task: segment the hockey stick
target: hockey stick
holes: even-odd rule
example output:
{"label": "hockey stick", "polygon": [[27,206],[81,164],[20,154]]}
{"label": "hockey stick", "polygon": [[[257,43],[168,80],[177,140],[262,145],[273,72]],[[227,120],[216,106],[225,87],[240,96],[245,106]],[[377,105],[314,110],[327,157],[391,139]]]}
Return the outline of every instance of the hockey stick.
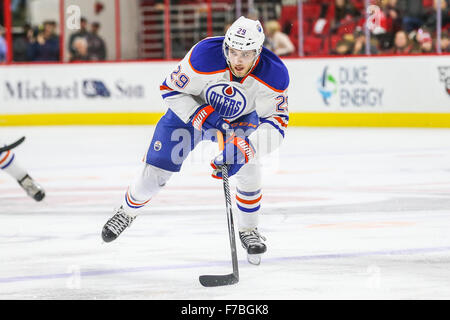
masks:
{"label": "hockey stick", "polygon": [[[228,178],[228,169],[227,165],[223,165],[221,168],[225,198],[228,227],[229,236],[231,251],[232,263],[233,271],[231,274],[223,275],[203,275],[199,277],[199,281],[203,286],[208,287],[220,286],[236,284],[239,280],[239,275],[237,255],[235,236],[234,225],[233,220],[231,199],[230,188]],[[217,135],[220,150],[224,150],[224,141],[222,133],[219,131]]]}
{"label": "hockey stick", "polygon": [[8,151],[20,145],[25,139],[25,137],[22,137],[13,143],[2,147],[0,147],[0,153],[5,152],[3,151]]}

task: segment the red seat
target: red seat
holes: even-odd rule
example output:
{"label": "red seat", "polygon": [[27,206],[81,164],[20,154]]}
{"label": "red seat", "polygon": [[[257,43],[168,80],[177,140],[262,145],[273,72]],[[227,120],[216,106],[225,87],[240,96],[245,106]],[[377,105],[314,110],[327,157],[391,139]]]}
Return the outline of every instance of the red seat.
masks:
{"label": "red seat", "polygon": [[[433,6],[433,4],[434,0],[422,0],[422,4],[424,8],[429,8]],[[444,1],[446,0],[442,0]]]}
{"label": "red seat", "polygon": [[328,9],[326,13],[326,18],[329,22],[330,21],[334,20],[335,14],[335,6],[334,2],[332,3],[328,6]]}
{"label": "red seat", "polygon": [[442,27],[442,31],[449,31],[450,33],[450,23],[446,24],[446,25]]}
{"label": "red seat", "polygon": [[279,22],[283,28],[286,23],[290,23],[293,21],[297,19],[297,6],[291,6],[293,5],[289,6],[282,6]]}
{"label": "red seat", "polygon": [[304,45],[303,43],[304,53],[306,55],[318,55],[322,54],[322,39],[317,37],[311,36],[306,36],[304,39]]}
{"label": "red seat", "polygon": [[355,8],[359,11],[364,11],[365,9],[365,1],[361,0],[353,0],[352,3]]}
{"label": "red seat", "polygon": [[303,17],[306,19],[317,19],[320,15],[321,9],[321,5],[317,3],[304,3],[302,7],[303,9]]}
{"label": "red seat", "polygon": [[[298,26],[299,28],[298,20],[294,20],[292,24],[291,31],[289,35],[291,37],[298,38]],[[309,35],[312,31],[312,24],[308,21],[304,20],[303,23],[303,34],[305,35]]]}
{"label": "red seat", "polygon": [[335,50],[336,47],[338,42],[342,39],[341,36],[337,35],[332,35],[324,39],[323,44],[323,49],[322,51],[326,54],[331,54],[333,50]]}
{"label": "red seat", "polygon": [[331,49],[333,49],[333,51],[336,47],[338,42],[342,39],[341,36],[336,35],[332,35],[330,41],[331,39]]}

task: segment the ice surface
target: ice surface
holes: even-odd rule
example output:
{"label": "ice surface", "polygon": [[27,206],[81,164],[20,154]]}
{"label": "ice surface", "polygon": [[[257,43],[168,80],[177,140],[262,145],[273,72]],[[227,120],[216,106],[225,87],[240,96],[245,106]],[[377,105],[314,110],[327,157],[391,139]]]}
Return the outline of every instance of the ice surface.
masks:
{"label": "ice surface", "polygon": [[0,173],[0,299],[450,299],[450,129],[289,128],[283,148],[265,163],[260,231],[267,239],[268,250],[259,266],[250,265],[242,248],[238,248],[241,278],[237,286],[205,288],[198,281],[198,275],[231,273],[231,266],[222,183],[210,177],[209,159],[214,155],[216,146],[204,143],[189,157],[179,174],[173,176],[163,191],[151,201],[129,229],[115,243],[103,244],[100,235],[102,226],[121,202],[128,184],[139,169],[154,130],[153,126],[79,126],[56,127],[1,127],[1,141],[13,141],[25,134],[28,140],[15,150],[17,159],[46,190],[48,197],[40,204],[27,197],[14,180],[4,173]]}

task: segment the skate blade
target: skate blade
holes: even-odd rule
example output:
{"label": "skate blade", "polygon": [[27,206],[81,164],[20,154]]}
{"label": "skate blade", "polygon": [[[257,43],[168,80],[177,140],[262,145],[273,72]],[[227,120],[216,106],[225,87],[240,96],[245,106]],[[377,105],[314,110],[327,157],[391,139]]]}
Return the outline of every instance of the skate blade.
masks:
{"label": "skate blade", "polygon": [[248,254],[247,257],[248,262],[251,264],[256,265],[260,265],[261,261],[261,258],[262,254]]}

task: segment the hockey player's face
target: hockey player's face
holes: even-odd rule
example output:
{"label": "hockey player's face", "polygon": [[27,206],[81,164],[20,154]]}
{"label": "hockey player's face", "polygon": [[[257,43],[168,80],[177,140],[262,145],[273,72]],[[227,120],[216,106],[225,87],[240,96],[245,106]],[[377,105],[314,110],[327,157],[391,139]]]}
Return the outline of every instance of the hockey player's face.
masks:
{"label": "hockey player's face", "polygon": [[253,64],[255,57],[256,53],[252,50],[248,51],[243,51],[229,48],[228,57],[232,71],[237,77],[244,77],[250,70]]}

